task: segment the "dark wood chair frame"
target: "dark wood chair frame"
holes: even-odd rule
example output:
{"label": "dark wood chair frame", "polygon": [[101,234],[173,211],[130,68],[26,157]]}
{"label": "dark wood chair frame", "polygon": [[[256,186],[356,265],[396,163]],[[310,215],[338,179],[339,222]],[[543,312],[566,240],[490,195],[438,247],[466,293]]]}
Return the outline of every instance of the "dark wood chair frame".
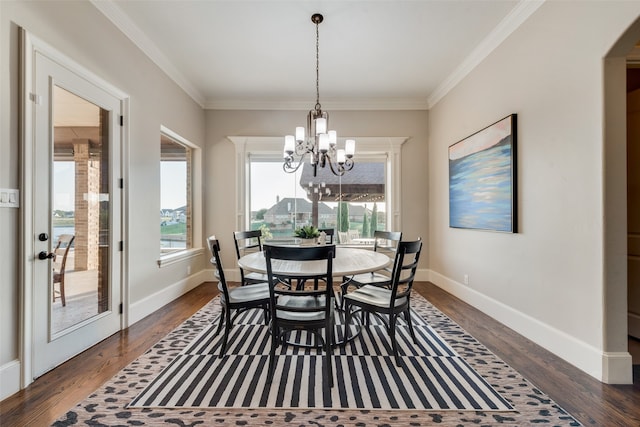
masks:
{"label": "dark wood chair frame", "polygon": [[268,290],[269,286],[267,282],[260,284],[230,289],[227,285],[221,261],[220,252],[220,245],[215,236],[210,236],[207,240],[212,255],[211,262],[215,269],[215,276],[218,280],[218,288],[220,292],[220,300],[222,308],[222,312],[219,318],[219,323],[215,335],[216,337],[224,327],[224,334],[219,357],[223,357],[226,351],[228,341],[229,333],[233,326],[233,322],[238,315],[247,310],[258,308],[264,309],[265,324],[269,324],[270,315],[269,306],[270,299]]}
{"label": "dark wood chair frame", "polygon": [[[357,288],[367,285],[371,285],[389,288],[391,281],[392,267],[386,267],[384,269],[352,276],[344,276],[341,286],[342,297],[347,293],[350,286]],[[395,255],[398,245],[402,238],[402,232],[386,231],[378,230],[374,232],[374,251],[383,251],[390,254]],[[391,245],[380,245],[382,241],[387,242],[391,242]]]}
{"label": "dark wood chair frame", "polygon": [[327,244],[331,245],[335,243],[334,242],[335,229],[331,228],[323,228],[325,229],[321,229],[317,230],[320,232],[324,232],[327,238],[326,243]]}
{"label": "dark wood chair frame", "polygon": [[[295,330],[305,330],[314,334],[324,350],[324,358],[325,376],[329,382],[329,386],[333,388],[332,348],[334,317],[332,268],[335,249],[335,245],[325,245],[306,247],[291,247],[264,245],[265,250],[267,273],[270,285],[271,332],[272,336],[269,364],[268,382],[272,381],[275,367],[276,355],[276,348],[287,343],[284,337],[288,332]],[[327,284],[324,289],[290,289],[285,277],[273,275],[272,264],[273,259],[283,260],[304,261],[327,260],[327,270],[321,274],[308,276],[304,278],[323,281]],[[324,329],[324,339],[320,332]],[[287,304],[296,300],[295,304]]]}
{"label": "dark wood chair frame", "polygon": [[[348,342],[350,328],[348,327],[354,314],[359,311],[362,316],[370,313],[375,315],[382,320],[386,327],[392,344],[392,351],[398,366],[402,363],[398,353],[396,336],[395,335],[398,316],[403,315],[409,329],[410,335],[415,345],[416,340],[411,320],[410,303],[410,296],[423,242],[419,239],[415,241],[400,242],[397,249],[392,271],[391,290],[370,285],[366,285],[344,296],[345,324],[344,343]],[[354,305],[358,310],[351,312]],[[360,323],[366,324],[364,317]],[[360,295],[365,298],[359,299]]]}
{"label": "dark wood chair frame", "polygon": [[[261,230],[252,230],[248,231],[234,231],[234,240],[237,258],[239,260],[244,255],[249,252],[263,251],[262,234]],[[241,282],[242,286],[259,283],[263,283],[267,281],[266,275],[258,273],[245,273],[243,269],[240,267]]]}

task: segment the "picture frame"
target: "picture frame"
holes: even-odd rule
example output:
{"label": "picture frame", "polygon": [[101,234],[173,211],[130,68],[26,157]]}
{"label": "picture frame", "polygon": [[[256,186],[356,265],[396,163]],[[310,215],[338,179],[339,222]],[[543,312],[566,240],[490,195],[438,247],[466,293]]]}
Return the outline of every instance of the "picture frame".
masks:
{"label": "picture frame", "polygon": [[448,147],[449,165],[449,224],[451,228],[472,229],[512,233],[517,233],[517,170],[516,166],[517,142],[517,114],[511,114]]}

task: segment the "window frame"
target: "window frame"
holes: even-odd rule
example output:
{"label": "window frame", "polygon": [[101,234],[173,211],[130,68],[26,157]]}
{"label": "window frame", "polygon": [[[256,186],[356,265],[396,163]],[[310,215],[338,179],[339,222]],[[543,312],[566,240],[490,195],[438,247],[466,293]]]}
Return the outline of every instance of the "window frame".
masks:
{"label": "window frame", "polygon": [[[349,137],[357,140],[355,160],[378,159],[386,155],[386,184],[385,182],[386,222],[390,230],[401,230],[400,202],[401,198],[401,145],[410,138],[406,137]],[[236,229],[245,229],[250,226],[250,214],[248,210],[250,206],[250,164],[252,156],[266,159],[270,158],[282,160],[283,137],[229,136],[228,139],[235,145],[236,179]]]}
{"label": "window frame", "polygon": [[[166,253],[160,252],[157,262],[160,268],[188,259],[196,257],[200,255],[204,252],[202,245],[201,233],[202,227],[202,216],[201,211],[202,201],[201,180],[202,150],[198,146],[167,127],[161,125],[160,130],[160,138],[163,135],[184,146],[190,150],[190,166],[187,167],[188,174],[191,182],[190,191],[186,202],[191,205],[190,214],[191,225],[190,230],[191,247]],[[159,164],[163,160],[160,154]],[[187,226],[187,232],[189,232],[189,226]]]}

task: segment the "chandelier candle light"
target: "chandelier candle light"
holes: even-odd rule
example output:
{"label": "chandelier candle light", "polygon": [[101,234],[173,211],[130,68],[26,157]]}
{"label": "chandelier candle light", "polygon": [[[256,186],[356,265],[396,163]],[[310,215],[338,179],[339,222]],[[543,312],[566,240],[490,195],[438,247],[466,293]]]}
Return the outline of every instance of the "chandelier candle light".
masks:
{"label": "chandelier candle light", "polygon": [[[344,149],[337,149],[337,132],[333,130],[327,130],[329,116],[326,111],[322,111],[319,99],[319,33],[318,26],[323,20],[323,16],[317,13],[312,15],[311,20],[316,26],[316,103],[314,109],[309,112],[307,118],[307,127],[296,127],[295,135],[285,135],[283,170],[288,173],[295,173],[304,162],[304,156],[308,154],[316,177],[318,165],[323,168],[328,164],[334,175],[341,176],[354,167],[353,157],[355,152],[355,139],[346,139]],[[298,160],[293,156],[299,156]]]}

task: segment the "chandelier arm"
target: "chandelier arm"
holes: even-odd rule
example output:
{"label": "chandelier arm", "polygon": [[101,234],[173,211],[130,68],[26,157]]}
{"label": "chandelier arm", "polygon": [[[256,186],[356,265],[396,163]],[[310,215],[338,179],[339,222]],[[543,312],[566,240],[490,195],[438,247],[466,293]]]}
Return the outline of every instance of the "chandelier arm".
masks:
{"label": "chandelier arm", "polygon": [[345,172],[345,170],[340,164],[336,164],[334,168],[334,163],[330,157],[328,158],[328,162],[330,169],[334,175],[339,176],[343,176]]}
{"label": "chandelier arm", "polygon": [[295,160],[293,156],[290,156],[284,160],[283,164],[283,168],[284,172],[289,173],[293,173],[297,171],[301,166],[303,163],[303,158],[300,158],[295,167],[291,165]]}

